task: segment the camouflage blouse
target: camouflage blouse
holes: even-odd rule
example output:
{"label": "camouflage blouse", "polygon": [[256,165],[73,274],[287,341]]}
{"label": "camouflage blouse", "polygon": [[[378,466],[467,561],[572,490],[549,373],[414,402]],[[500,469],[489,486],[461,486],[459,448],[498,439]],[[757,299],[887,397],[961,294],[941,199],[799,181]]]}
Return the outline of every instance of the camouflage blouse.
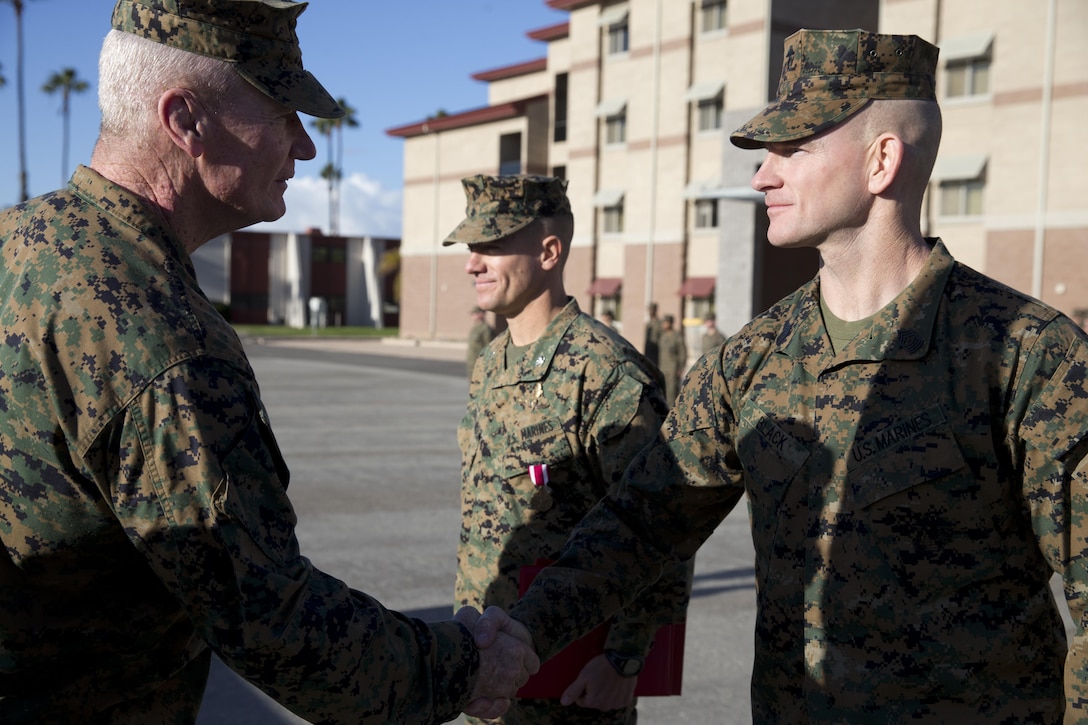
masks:
{"label": "camouflage blouse", "polygon": [[[743,495],[747,496],[755,547],[758,607],[752,694],[754,722],[1062,722],[1084,722],[1088,691],[1088,643],[1084,627],[1088,587],[1088,339],[1072,322],[1054,310],[956,263],[937,240],[926,266],[913,283],[874,317],[874,323],[837,354],[830,349],[820,314],[818,281],[811,282],[756,319],[695,365],[661,434],[626,472],[626,489],[605,499],[580,527],[562,559],[512,612],[530,627],[543,656],[577,633],[583,620],[614,608],[672,557],[692,555]],[[1071,648],[1049,586],[1052,573],[1060,575],[1077,631]]]}
{"label": "camouflage blouse", "polygon": [[[467,410],[458,432],[462,451],[462,523],[455,599],[459,605],[511,607],[517,599],[521,568],[557,557],[569,534],[585,513],[620,480],[623,471],[646,441],[653,439],[665,414],[660,378],[643,356],[613,330],[582,313],[573,297],[521,359],[508,366],[505,359],[510,333],[501,334],[485,350],[473,373]],[[664,577],[621,612],[609,632],[605,647],[625,653],[646,655],[658,625],[684,620],[690,588],[690,566],[672,566]],[[532,474],[530,467],[547,465],[546,484]],[[591,616],[593,625],[605,618]]]}
{"label": "camouflage blouse", "polygon": [[188,256],[174,235],[132,195],[81,166],[67,189],[0,213],[0,541],[0,721],[11,723],[130,721],[193,723],[200,704],[213,649],[227,664],[295,712],[314,722],[426,723],[455,717],[470,693],[479,659],[466,629],[455,623],[427,625],[384,610],[376,601],[317,570],[298,552],[294,512],[287,496],[288,470],[277,448],[251,369],[235,334],[198,287]]}

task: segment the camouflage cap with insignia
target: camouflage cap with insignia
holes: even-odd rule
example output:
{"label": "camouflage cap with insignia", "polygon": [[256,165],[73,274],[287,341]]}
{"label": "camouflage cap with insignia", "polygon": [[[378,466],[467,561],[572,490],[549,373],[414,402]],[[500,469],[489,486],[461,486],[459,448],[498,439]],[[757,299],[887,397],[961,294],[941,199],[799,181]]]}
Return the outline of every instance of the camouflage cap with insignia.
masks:
{"label": "camouflage cap with insignia", "polygon": [[539,218],[558,216],[572,213],[566,193],[567,181],[554,177],[531,175],[506,175],[500,176],[476,175],[461,179],[467,201],[466,218],[443,240],[443,247],[458,243],[473,244],[498,240],[520,230]]}
{"label": "camouflage cap with insignia", "polygon": [[341,118],[345,112],[313,75],[303,68],[301,52],[295,30],[297,19],[308,3],[285,0],[118,0],[113,11],[112,28],[186,51],[232,62],[245,80],[279,103],[311,116],[326,118]]}
{"label": "camouflage cap with insignia", "polygon": [[783,66],[776,100],[730,136],[732,143],[740,148],[755,149],[769,143],[796,140],[817,134],[848,118],[874,99],[910,99],[935,100],[935,80],[939,48],[916,36],[879,34],[858,30],[801,30],[785,39]]}

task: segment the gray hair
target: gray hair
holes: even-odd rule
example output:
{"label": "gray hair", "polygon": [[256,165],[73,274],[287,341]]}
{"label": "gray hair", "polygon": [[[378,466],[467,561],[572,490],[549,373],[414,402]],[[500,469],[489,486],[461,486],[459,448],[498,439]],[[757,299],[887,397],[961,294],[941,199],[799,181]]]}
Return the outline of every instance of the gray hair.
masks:
{"label": "gray hair", "polygon": [[155,125],[156,105],[161,94],[170,87],[186,88],[200,94],[203,100],[215,111],[242,79],[229,62],[184,51],[118,30],[111,30],[104,40],[99,61],[99,105],[101,113],[101,135],[127,138],[144,142]]}

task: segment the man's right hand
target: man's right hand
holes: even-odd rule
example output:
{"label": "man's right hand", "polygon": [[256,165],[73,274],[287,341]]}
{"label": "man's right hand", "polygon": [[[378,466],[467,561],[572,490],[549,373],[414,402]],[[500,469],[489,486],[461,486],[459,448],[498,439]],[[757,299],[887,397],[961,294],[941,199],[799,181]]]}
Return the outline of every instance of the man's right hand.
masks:
{"label": "man's right hand", "polygon": [[465,714],[485,719],[498,717],[507,710],[518,689],[534,674],[539,670],[539,660],[532,648],[531,637],[523,625],[512,619],[497,607],[489,607],[483,617],[472,607],[463,607],[454,618],[473,631],[479,651],[480,668],[470,703],[465,709]]}

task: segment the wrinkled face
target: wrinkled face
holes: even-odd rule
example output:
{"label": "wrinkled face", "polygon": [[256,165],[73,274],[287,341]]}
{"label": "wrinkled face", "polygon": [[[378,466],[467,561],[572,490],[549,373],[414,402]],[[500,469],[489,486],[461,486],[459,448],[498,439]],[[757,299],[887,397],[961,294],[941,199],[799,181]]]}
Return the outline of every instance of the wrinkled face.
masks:
{"label": "wrinkled face", "polygon": [[209,117],[202,169],[202,177],[208,192],[220,205],[224,216],[235,221],[231,229],[244,227],[260,221],[272,221],[283,216],[286,210],[283,197],[289,179],[294,175],[294,161],[312,159],[316,154],[316,149],[296,112],[264,95],[244,81],[240,81],[236,93]]}
{"label": "wrinkled face", "polygon": [[476,305],[482,309],[509,317],[515,317],[532,301],[541,295],[545,288],[545,274],[541,264],[542,250],[539,231],[534,224],[497,241],[469,245],[469,256],[464,270],[473,278],[476,292]]}
{"label": "wrinkled face", "polygon": [[769,223],[768,240],[776,247],[817,247],[827,240],[850,234],[865,223],[871,199],[866,182],[866,166],[867,148],[855,117],[816,136],[794,141],[768,144],[766,158],[753,178],[751,187],[764,193]]}

